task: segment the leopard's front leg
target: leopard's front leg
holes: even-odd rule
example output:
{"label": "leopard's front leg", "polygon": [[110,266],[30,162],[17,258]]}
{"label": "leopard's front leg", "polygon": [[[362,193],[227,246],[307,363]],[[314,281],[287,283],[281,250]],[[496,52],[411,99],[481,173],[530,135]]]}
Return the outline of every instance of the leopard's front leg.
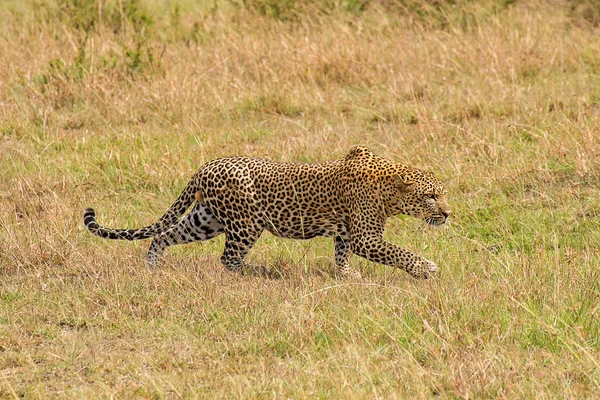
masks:
{"label": "leopard's front leg", "polygon": [[437,273],[438,269],[435,263],[405,249],[399,246],[384,241],[383,238],[375,236],[364,236],[360,237],[353,237],[351,244],[352,251],[356,254],[365,258],[370,261],[397,267],[404,270],[416,279],[426,279],[434,277]]}
{"label": "leopard's front leg", "polygon": [[433,262],[424,258],[401,247],[387,242],[383,238],[386,216],[382,203],[365,194],[360,200],[351,204],[350,233],[350,247],[354,253],[371,261],[403,269],[415,278],[426,279],[434,277],[438,270],[437,265]]}
{"label": "leopard's front leg", "polygon": [[351,268],[349,264],[349,260],[352,254],[349,237],[347,234],[342,236],[336,236],[334,240],[335,254],[335,261],[336,265],[337,273],[340,277],[348,278],[361,279],[361,274],[358,270]]}

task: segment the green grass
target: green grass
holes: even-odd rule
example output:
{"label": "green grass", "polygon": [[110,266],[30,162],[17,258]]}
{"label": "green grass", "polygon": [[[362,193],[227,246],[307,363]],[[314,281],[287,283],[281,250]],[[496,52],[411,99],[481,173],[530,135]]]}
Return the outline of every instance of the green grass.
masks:
{"label": "green grass", "polygon": [[[598,121],[600,114],[598,8],[594,2],[570,1],[560,5],[538,1],[433,3],[414,1],[384,2],[171,2],[64,0],[38,3],[5,2],[0,7],[0,70],[0,397],[87,398],[591,398],[600,397],[600,149]],[[435,261],[441,269],[435,281],[413,281],[406,273],[353,257],[350,263],[364,273],[360,282],[334,279],[333,246],[330,240],[290,241],[264,234],[249,256],[253,262],[281,270],[284,278],[273,280],[229,274],[219,263],[223,239],[168,249],[162,268],[148,269],[142,262],[149,242],[108,242],[89,235],[81,223],[83,208],[94,206],[103,225],[137,228],[162,216],[200,164],[220,156],[247,155],[290,161],[316,161],[342,157],[353,144],[364,144],[381,156],[432,171],[446,183],[453,214],[449,228],[425,229],[421,221],[402,216],[390,219],[385,238]]]}

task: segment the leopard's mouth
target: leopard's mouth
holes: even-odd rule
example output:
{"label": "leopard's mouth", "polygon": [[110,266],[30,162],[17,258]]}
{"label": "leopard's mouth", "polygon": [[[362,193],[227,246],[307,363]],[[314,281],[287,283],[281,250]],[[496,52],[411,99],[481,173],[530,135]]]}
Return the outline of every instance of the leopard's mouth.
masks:
{"label": "leopard's mouth", "polygon": [[438,227],[445,225],[448,219],[448,217],[441,215],[433,215],[433,216],[426,218],[425,221],[428,225]]}

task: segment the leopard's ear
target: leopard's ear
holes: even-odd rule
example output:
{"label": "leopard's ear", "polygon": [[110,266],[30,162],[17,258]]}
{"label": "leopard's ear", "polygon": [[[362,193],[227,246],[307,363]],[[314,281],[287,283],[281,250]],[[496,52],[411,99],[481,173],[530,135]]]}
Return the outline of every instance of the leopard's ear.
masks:
{"label": "leopard's ear", "polygon": [[415,182],[407,179],[399,175],[395,175],[394,178],[395,185],[400,191],[405,192],[411,192],[415,190]]}

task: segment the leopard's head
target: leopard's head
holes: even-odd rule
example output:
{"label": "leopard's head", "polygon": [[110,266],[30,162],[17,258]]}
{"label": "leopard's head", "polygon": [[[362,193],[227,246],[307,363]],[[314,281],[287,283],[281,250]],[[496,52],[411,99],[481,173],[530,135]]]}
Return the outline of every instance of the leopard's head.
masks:
{"label": "leopard's head", "polygon": [[429,225],[436,226],[440,226],[446,223],[451,212],[450,208],[446,200],[447,191],[433,173],[411,168],[401,171],[392,177],[391,182],[392,186],[390,200],[386,206],[386,214],[391,215],[404,214],[416,217],[425,220]]}

